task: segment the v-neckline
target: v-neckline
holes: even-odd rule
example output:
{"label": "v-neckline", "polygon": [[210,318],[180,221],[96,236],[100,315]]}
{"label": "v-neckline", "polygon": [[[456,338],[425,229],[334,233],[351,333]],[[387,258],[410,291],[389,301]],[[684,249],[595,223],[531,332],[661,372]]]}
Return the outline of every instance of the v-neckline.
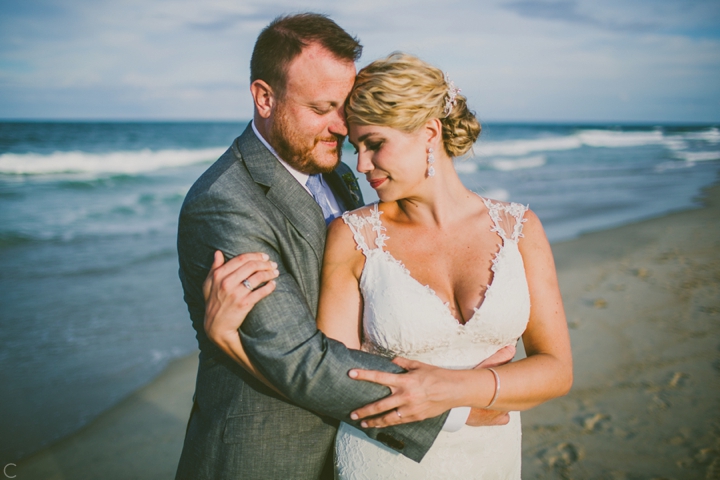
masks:
{"label": "v-neckline", "polygon": [[[376,201],[374,211],[375,222],[377,222],[377,232],[381,242],[377,245],[379,250],[386,255],[386,257],[399,267],[412,281],[427,291],[432,296],[442,303],[448,316],[454,320],[457,325],[463,327],[473,321],[487,300],[487,295],[495,282],[496,273],[495,268],[500,254],[507,244],[504,236],[497,234],[501,241],[500,246],[493,259],[490,268],[491,276],[479,305],[473,308],[473,314],[463,323],[454,315],[450,309],[450,301],[444,302],[430,285],[425,285],[413,276],[403,262],[394,257],[393,254],[386,250],[385,240],[391,238],[382,233],[387,230],[380,219],[381,212],[379,208],[379,202]],[[490,222],[495,226],[495,221],[490,213],[490,208],[485,200],[482,196],[478,195],[485,205],[488,210],[487,214],[490,218]]]}
{"label": "v-neckline", "polygon": [[[495,228],[490,230],[496,233],[500,239],[499,247],[492,260],[491,269],[491,277],[486,287],[479,305],[475,307],[472,315],[463,323],[452,313],[449,302],[444,302],[442,298],[437,294],[433,288],[417,280],[405,266],[403,262],[394,257],[389,251],[385,250],[385,240],[390,239],[383,232],[387,230],[380,219],[380,216],[383,212],[379,210],[379,202],[375,202],[372,211],[371,217],[372,217],[373,230],[377,232],[378,237],[375,242],[377,249],[368,249],[366,245],[361,249],[367,253],[379,252],[383,254],[386,259],[400,268],[404,273],[412,282],[426,291],[434,298],[442,304],[448,317],[454,321],[454,323],[460,327],[464,327],[470,324],[478,315],[486,303],[487,297],[495,282],[497,275],[496,268],[503,250],[508,244],[508,240]],[[490,210],[489,201],[478,194],[478,196],[486,206],[488,210],[487,213],[490,218],[492,224],[497,228],[497,223]],[[356,242],[363,240],[356,238]]]}
{"label": "v-neckline", "polygon": [[384,255],[391,263],[395,265],[414,283],[442,304],[448,316],[460,327],[465,327],[471,323],[478,315],[486,303],[488,293],[494,285],[497,274],[496,270],[496,266],[501,253],[506,245],[504,240],[501,244],[492,261],[491,269],[492,275],[483,294],[480,304],[474,308],[474,313],[463,323],[454,315],[453,315],[448,302],[444,302],[442,298],[437,294],[433,288],[428,285],[422,283],[414,277],[401,261],[397,259],[388,251],[381,248],[373,251],[376,251]]}

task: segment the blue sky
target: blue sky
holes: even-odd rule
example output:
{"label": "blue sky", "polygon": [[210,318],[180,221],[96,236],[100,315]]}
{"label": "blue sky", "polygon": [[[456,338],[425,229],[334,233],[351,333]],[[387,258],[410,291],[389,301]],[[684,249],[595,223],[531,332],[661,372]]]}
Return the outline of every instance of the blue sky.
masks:
{"label": "blue sky", "polygon": [[359,67],[396,49],[413,53],[447,71],[483,121],[720,122],[720,0],[589,1],[579,0],[408,1],[404,0],[296,1],[47,0],[0,0],[0,118],[101,119],[241,120],[252,116],[248,77],[249,56],[257,34],[276,15],[304,10],[326,13],[362,41],[365,48]]}

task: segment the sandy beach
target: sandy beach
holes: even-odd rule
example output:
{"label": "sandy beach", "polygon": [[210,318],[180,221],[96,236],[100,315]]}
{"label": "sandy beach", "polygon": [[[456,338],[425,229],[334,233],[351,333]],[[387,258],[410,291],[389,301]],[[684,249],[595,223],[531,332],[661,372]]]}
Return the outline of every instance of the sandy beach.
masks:
{"label": "sandy beach", "polygon": [[[584,235],[578,239],[553,245],[572,340],[575,369],[575,384],[570,394],[523,414],[523,478],[634,479],[720,478],[720,381],[720,185],[705,190],[704,208],[680,212],[618,228]],[[192,397],[197,357],[193,355],[174,362],[161,376],[73,435],[7,469],[7,474],[20,479],[165,479],[174,477]]]}
{"label": "sandy beach", "polygon": [[661,479],[720,478],[720,383],[718,379],[720,361],[720,186],[716,185],[704,191],[705,208],[678,213],[593,234],[553,246],[570,330],[575,364],[575,381],[571,393],[523,414],[524,478],[633,479]]}

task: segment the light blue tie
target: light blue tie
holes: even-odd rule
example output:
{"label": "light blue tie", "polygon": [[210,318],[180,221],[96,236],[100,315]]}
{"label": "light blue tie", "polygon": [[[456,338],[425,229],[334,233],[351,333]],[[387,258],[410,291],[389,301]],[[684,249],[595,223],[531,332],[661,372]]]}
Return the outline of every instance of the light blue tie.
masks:
{"label": "light blue tie", "polygon": [[323,188],[322,183],[321,174],[316,174],[314,175],[310,175],[306,183],[306,185],[317,203],[318,203],[322,210],[326,225],[330,223],[335,217],[327,195],[327,189]]}

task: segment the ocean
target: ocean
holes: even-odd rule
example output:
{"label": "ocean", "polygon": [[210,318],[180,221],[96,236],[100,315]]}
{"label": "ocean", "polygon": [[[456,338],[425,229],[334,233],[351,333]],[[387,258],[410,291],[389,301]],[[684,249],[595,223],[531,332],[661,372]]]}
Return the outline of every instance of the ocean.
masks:
{"label": "ocean", "polygon": [[[196,344],[178,280],[175,241],[177,217],[185,194],[194,181],[244,129],[247,122],[158,122],[148,123],[88,122],[0,122],[0,393],[4,414],[0,420],[0,457],[13,462],[73,432],[157,376],[170,361],[195,351]],[[717,181],[720,170],[720,130],[718,125],[610,125],[508,124],[487,122],[471,157],[455,163],[465,185],[484,196],[531,205],[542,221],[552,243],[582,234],[697,206],[700,189]],[[360,180],[367,202],[377,198],[365,181]],[[348,145],[344,150],[344,161],[354,167],[354,153]]]}

